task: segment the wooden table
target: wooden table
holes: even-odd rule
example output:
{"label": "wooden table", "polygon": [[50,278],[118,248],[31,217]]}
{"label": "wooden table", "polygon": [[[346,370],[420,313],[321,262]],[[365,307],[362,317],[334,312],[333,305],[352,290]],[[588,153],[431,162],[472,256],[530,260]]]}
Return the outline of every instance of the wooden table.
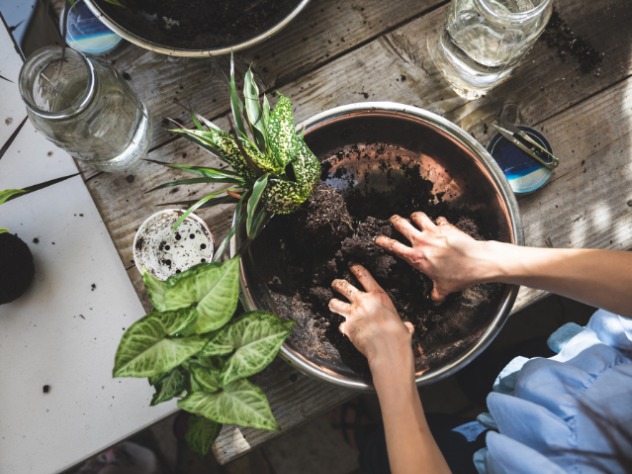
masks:
{"label": "wooden table", "polygon": [[[486,147],[493,134],[491,124],[508,104],[518,106],[523,123],[544,132],[561,161],[549,184],[534,194],[518,199],[528,246],[591,247],[615,249],[632,249],[632,10],[627,0],[596,0],[591,2],[555,1],[556,10],[572,31],[572,37],[587,41],[601,56],[601,64],[587,72],[581,71],[580,62],[569,50],[562,54],[561,44],[550,46],[540,39],[511,79],[480,100],[468,102],[453,94],[428,56],[427,40],[437,34],[449,2],[433,0],[349,0],[314,0],[285,30],[261,45],[237,54],[238,77],[250,63],[268,91],[278,90],[293,99],[297,121],[334,106],[366,101],[393,101],[417,106],[441,115],[461,126]],[[150,159],[189,164],[217,163],[209,153],[165,130],[163,119],[169,116],[188,123],[188,106],[224,127],[229,108],[226,81],[228,58],[188,59],[165,57],[130,45],[108,58],[144,100],[154,121]],[[157,204],[189,198],[190,189],[143,194],[147,190],[176,176],[161,166],[144,162],[124,174],[88,173],[85,180],[140,297],[145,298],[140,277],[132,262],[132,238],[141,221],[157,210]],[[311,379],[278,360],[255,380],[264,388],[284,432],[341,403],[354,393]],[[220,463],[226,463],[280,433],[225,427],[212,450]],[[198,212],[221,240],[230,226],[231,206]],[[544,296],[542,292],[521,288],[514,312]]]}

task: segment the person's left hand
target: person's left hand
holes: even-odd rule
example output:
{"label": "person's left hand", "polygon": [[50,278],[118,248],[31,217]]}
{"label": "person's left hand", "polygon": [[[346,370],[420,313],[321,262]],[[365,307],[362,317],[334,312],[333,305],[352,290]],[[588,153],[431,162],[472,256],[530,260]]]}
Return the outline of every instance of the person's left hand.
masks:
{"label": "person's left hand", "polygon": [[367,357],[370,365],[382,358],[386,358],[393,362],[398,358],[412,356],[411,343],[411,336],[414,330],[411,322],[402,322],[389,296],[375,280],[366,268],[357,264],[350,267],[352,272],[365,291],[360,290],[345,280],[337,279],[332,282],[332,288],[346,298],[348,302],[335,298],[330,300],[329,307],[331,311],[344,317],[345,321],[339,325],[339,330],[346,335],[358,350]]}

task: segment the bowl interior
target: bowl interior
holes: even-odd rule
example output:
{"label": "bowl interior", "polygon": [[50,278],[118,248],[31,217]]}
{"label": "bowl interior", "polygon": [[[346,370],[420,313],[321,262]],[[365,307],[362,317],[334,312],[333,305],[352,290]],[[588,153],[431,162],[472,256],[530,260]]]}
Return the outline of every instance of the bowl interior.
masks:
{"label": "bowl interior", "polygon": [[137,45],[162,53],[179,56],[203,56],[225,54],[248,47],[261,41],[280,30],[307,4],[309,0],[187,0],[183,2],[173,2],[173,0],[123,0],[123,7],[106,0],[85,0],[107,25],[117,33]]}
{"label": "bowl interior", "polygon": [[[339,112],[307,123],[305,133],[306,142],[323,163],[322,181],[341,192],[345,196],[354,220],[363,219],[365,214],[384,220],[394,213],[407,216],[414,210],[423,210],[434,218],[443,215],[463,229],[479,238],[519,243],[520,239],[514,198],[493,161],[482,147],[461,130],[441,118],[417,109],[418,115],[400,111],[368,108]],[[292,226],[292,215],[286,218],[275,217],[242,262],[242,278],[247,306],[268,309],[298,322],[297,326],[283,348],[284,357],[303,371],[341,385],[359,388],[371,387],[367,364],[336,328],[339,323],[326,307],[315,305],[311,299],[297,301],[289,277],[280,289],[272,281],[270,272],[299,265],[292,259],[291,238],[275,248]],[[419,294],[409,301],[401,301],[400,315],[424,313],[415,342],[417,381],[423,383],[439,380],[463,366],[490,342],[503,324],[515,297],[516,288],[504,285],[482,285],[451,297],[442,305],[435,307],[428,300],[431,282],[418,280]],[[297,255],[321,252],[316,245],[309,244],[298,249]],[[395,282],[392,295],[400,294]],[[306,272],[319,273],[310,267]]]}

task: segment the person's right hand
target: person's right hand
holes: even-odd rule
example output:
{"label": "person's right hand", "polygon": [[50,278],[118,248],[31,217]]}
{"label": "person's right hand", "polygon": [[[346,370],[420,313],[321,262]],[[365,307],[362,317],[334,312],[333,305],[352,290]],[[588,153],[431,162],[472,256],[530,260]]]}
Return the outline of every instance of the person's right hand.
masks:
{"label": "person's right hand", "polygon": [[484,281],[491,261],[486,242],[476,240],[449,223],[445,218],[439,217],[435,224],[424,212],[414,212],[410,221],[396,214],[390,218],[392,226],[410,242],[410,246],[385,236],[379,236],[376,240],[377,245],[394,254],[425,274],[433,281],[432,299],[436,302],[442,302],[449,293],[464,289]]}

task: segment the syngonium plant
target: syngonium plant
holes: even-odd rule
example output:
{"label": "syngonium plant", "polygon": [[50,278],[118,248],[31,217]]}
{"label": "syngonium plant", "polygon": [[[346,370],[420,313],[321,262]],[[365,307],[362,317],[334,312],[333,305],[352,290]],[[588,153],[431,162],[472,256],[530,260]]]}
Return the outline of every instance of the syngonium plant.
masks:
{"label": "syngonium plant", "polygon": [[143,279],[154,310],[133,324],[123,335],[116,353],[113,377],[147,377],[155,390],[151,406],[178,397],[178,407],[194,415],[189,421],[186,441],[196,451],[205,454],[219,433],[222,424],[232,424],[270,430],[279,429],[264,392],[247,378],[269,366],[295,323],[263,311],[248,312],[236,318],[239,292],[239,256],[221,263],[204,263],[162,281],[144,271]]}
{"label": "syngonium plant", "polygon": [[225,183],[228,187],[206,195],[191,205],[176,225],[198,208],[227,203],[236,203],[235,223],[224,241],[219,247],[215,256],[219,257],[238,226],[244,226],[249,242],[256,238],[269,218],[276,214],[288,214],[297,210],[313,192],[321,170],[319,160],[308,147],[301,133],[297,133],[293,116],[291,99],[279,93],[277,103],[273,109],[264,93],[260,100],[259,91],[251,68],[244,76],[243,101],[238,96],[234,73],[234,64],[231,59],[230,88],[230,98],[232,113],[232,131],[227,133],[199,115],[192,114],[196,129],[179,128],[170,130],[184,136],[215,154],[233,169],[229,169],[162,163],[158,163],[198,176],[197,178],[178,180],[163,184],[151,190],[196,183]]}

